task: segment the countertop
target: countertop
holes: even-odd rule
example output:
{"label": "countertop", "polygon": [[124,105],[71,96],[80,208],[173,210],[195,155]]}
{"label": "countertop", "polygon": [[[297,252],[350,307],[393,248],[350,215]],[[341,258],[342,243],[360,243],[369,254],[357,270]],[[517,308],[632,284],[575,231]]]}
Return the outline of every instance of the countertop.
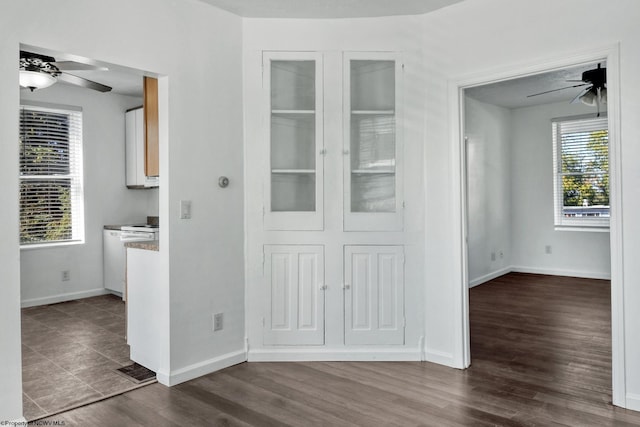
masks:
{"label": "countertop", "polygon": [[125,243],[125,247],[127,248],[131,248],[147,250],[154,251],[159,251],[159,241],[157,240],[152,240],[154,241],[149,241],[129,242]]}
{"label": "countertop", "polygon": [[104,229],[107,230],[121,230],[122,225],[104,225]]}

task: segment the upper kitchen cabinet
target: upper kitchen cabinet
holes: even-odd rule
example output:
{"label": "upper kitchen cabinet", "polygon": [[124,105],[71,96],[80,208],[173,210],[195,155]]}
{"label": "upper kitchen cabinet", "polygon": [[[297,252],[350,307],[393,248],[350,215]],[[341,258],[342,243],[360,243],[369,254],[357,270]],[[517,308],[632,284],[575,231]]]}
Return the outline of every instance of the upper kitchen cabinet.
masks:
{"label": "upper kitchen cabinet", "polygon": [[265,179],[264,221],[266,230],[323,230],[323,162],[324,148],[323,144],[322,77],[322,55],[317,53],[265,52],[263,58],[263,69],[266,111],[268,115],[266,135],[269,146],[268,170]]}
{"label": "upper kitchen cabinet", "polygon": [[143,107],[130,110],[126,112],[126,185],[130,188],[146,188],[157,187],[159,183],[158,108],[157,79],[144,77],[144,103]]}
{"label": "upper kitchen cabinet", "polygon": [[402,65],[397,54],[391,53],[344,53],[343,82],[344,123],[343,150],[345,157],[343,174],[344,182],[344,231],[400,231],[403,227],[402,164],[402,120],[400,96],[401,90]]}
{"label": "upper kitchen cabinet", "polygon": [[158,98],[158,83],[157,79],[150,77],[144,77],[144,102],[143,106],[144,110],[145,142],[145,176],[155,177],[159,176],[159,121]]}

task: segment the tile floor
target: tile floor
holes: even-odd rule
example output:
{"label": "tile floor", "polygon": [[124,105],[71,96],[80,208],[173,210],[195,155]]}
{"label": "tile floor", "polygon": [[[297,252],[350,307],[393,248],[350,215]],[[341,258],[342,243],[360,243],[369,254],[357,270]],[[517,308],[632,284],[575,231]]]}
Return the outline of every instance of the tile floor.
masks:
{"label": "tile floor", "polygon": [[126,391],[141,386],[114,372],[117,368],[130,364],[129,348],[125,340],[125,303],[113,294],[89,298],[44,306],[22,308],[22,348],[24,417],[31,420],[120,392]]}

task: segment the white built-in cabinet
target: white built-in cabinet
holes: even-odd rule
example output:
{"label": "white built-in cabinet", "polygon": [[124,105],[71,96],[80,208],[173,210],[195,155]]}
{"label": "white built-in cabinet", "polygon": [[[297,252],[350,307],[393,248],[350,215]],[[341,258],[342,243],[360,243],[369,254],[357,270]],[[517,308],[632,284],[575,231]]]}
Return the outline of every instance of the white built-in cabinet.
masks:
{"label": "white built-in cabinet", "polygon": [[[405,341],[404,284],[404,251],[402,233],[403,228],[402,65],[399,54],[390,52],[335,53],[303,52],[262,52],[262,120],[264,125],[261,163],[265,166],[260,176],[262,191],[262,227],[257,238],[262,243],[263,309],[262,345],[273,346],[381,345],[403,345]],[[332,329],[326,329],[329,315]]]}
{"label": "white built-in cabinet", "polygon": [[268,89],[265,93],[268,118],[268,127],[267,131],[270,151],[269,167],[265,181],[265,225],[268,229],[279,230],[323,230],[323,159],[324,151],[323,147],[322,56],[316,53],[272,53],[265,53],[264,76],[265,84]]}
{"label": "white built-in cabinet", "polygon": [[344,247],[345,326],[345,343],[349,345],[356,344],[403,344],[405,323],[404,312],[404,259],[403,246],[377,246],[353,245]]}
{"label": "white built-in cabinet", "polygon": [[268,294],[264,323],[264,343],[271,345],[324,345],[324,247],[315,245],[266,245],[265,250],[265,277],[267,278]]}

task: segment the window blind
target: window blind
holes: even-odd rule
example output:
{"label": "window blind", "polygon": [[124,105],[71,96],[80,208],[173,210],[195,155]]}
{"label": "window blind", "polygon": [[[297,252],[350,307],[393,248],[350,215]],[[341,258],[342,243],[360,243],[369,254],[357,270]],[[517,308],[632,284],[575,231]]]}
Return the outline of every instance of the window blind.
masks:
{"label": "window blind", "polygon": [[606,116],[597,118],[559,119],[553,122],[554,166],[554,191],[555,225],[560,226],[599,227],[608,227],[610,214],[609,197],[608,127]]}
{"label": "window blind", "polygon": [[20,109],[19,170],[20,174],[20,241],[22,246],[68,242],[80,242],[84,240],[82,159],[82,111],[24,105]]}

